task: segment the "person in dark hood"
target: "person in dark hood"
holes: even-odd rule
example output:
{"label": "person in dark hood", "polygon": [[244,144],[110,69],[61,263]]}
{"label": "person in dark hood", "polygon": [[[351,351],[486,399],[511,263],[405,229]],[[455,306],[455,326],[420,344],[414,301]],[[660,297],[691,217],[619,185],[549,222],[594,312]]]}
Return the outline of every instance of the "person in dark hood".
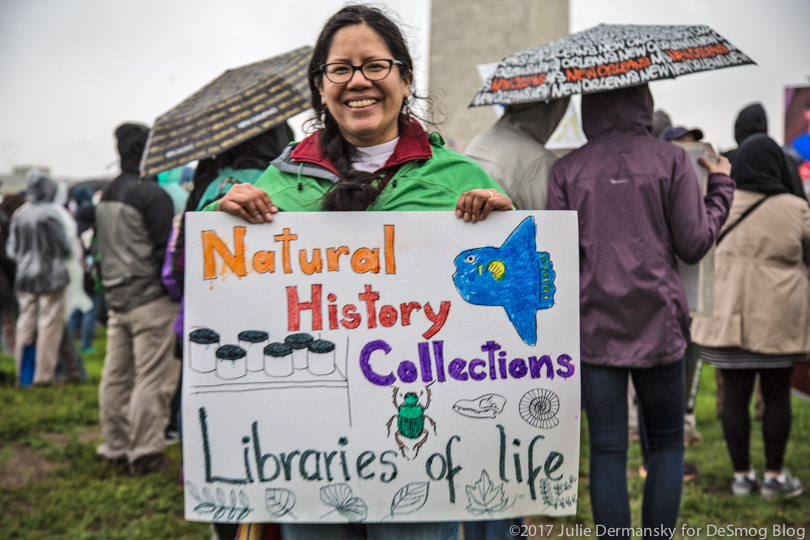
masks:
{"label": "person in dark hood", "polygon": [[74,212],[74,216],[78,227],[78,235],[80,236],[95,224],[95,207],[92,201],[93,193],[90,188],[83,186],[79,186],[73,190],[72,196],[76,203],[76,208]]}
{"label": "person in dark hood", "polygon": [[[768,125],[766,112],[761,103],[753,103],[743,108],[739,113],[735,121],[734,130],[734,134],[735,140],[738,146],[749,136],[757,133],[767,133],[768,129]],[[733,148],[721,153],[721,154],[729,159],[733,167],[737,148]]]}
{"label": "person in dark hood", "polygon": [[[750,136],[756,134],[763,133],[767,134],[768,128],[768,124],[766,111],[761,103],[754,103],[743,108],[740,112],[735,122],[734,132],[735,140],[739,146]],[[733,166],[736,149],[726,152],[726,153]]]}
{"label": "person in dark hood", "polygon": [[256,179],[294,138],[294,134],[288,123],[283,123],[210,158],[202,160],[198,163],[193,180],[194,186],[186,206],[186,211],[195,211],[209,202],[203,198],[206,191],[216,178],[231,171],[259,170]]}
{"label": "person in dark hood", "polygon": [[33,385],[53,385],[65,320],[65,292],[70,281],[66,262],[72,252],[72,239],[67,237],[62,209],[54,202],[59,188],[58,183],[48,175],[33,170],[27,177],[27,203],[17,211],[11,221],[7,250],[8,255],[16,261],[15,287],[20,308],[16,329],[15,355],[19,374],[22,363],[23,347],[29,344],[36,343],[35,364]]}
{"label": "person in dark hood", "polygon": [[179,363],[173,359],[174,334],[171,327],[178,310],[177,304],[171,300],[161,281],[161,270],[173,218],[173,203],[168,194],[159,187],[155,177],[140,178],[139,165],[150,128],[140,124],[124,123],[117,128],[115,134],[121,159],[121,174],[105,188],[96,211],[96,231],[101,281],[109,311],[107,352],[100,388],[100,412],[104,442],[98,449],[99,455],[110,461],[128,461],[132,474],[146,474],[166,465],[164,431],[169,419],[169,403],[179,375]]}
{"label": "person in dark hood", "polygon": [[[757,102],[744,107],[739,113],[735,122],[734,131],[735,140],[739,146],[750,136],[758,134],[768,134],[767,114],[762,104]],[[783,160],[785,161],[787,177],[790,183],[790,192],[806,200],[802,181],[797,168],[790,155],[783,152]],[[735,164],[737,147],[721,153],[730,160],[733,168]]]}
{"label": "person in dark hood", "polygon": [[653,100],[647,84],[582,96],[582,124],[589,143],[561,158],[552,169],[549,188],[548,210],[577,210],[580,240],[581,381],[584,407],[588,417],[590,449],[590,494],[595,524],[624,530],[632,525],[626,472],[628,444],[627,397],[628,375],[634,382],[650,447],[649,466],[644,491],[642,527],[676,527],[683,481],[685,386],[684,356],[689,338],[689,313],[685,290],[677,269],[677,257],[688,263],[696,263],[710,249],[728,213],[734,189],[728,160],[722,158],[715,164],[700,160],[710,174],[705,198],[686,151],[681,148],[652,136]]}
{"label": "person in dark hood", "polygon": [[[740,145],[732,172],[737,188],[728,222],[718,238],[715,258],[716,274],[713,317],[694,319],[692,326],[693,340],[701,345],[701,356],[721,373],[725,393],[721,418],[723,430],[734,471],[731,489],[735,495],[750,495],[760,490],[765,497],[796,496],[803,490],[800,481],[786,472],[783,465],[791,428],[790,387],[794,364],[805,360],[810,349],[810,283],[807,278],[810,261],[810,210],[804,199],[794,195],[781,147],[763,132],[749,137]],[[760,484],[750,460],[750,403],[755,379],[758,375],[764,399],[762,426],[765,454],[765,473]]]}
{"label": "person in dark hood", "polygon": [[464,153],[476,160],[493,179],[505,190],[518,210],[545,210],[550,170],[557,159],[555,154],[544,147],[567,110],[569,98],[552,101],[514,105],[507,105],[503,116],[491,127],[474,138]]}

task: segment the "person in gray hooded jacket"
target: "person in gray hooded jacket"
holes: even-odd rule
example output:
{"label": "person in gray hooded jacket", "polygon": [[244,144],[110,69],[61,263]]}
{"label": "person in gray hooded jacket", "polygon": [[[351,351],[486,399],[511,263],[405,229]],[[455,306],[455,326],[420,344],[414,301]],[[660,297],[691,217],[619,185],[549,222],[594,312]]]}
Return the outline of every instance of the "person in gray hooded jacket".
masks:
{"label": "person in gray hooded jacket", "polygon": [[161,270],[173,218],[173,203],[168,194],[159,187],[155,178],[140,178],[139,164],[150,131],[146,126],[128,123],[118,127],[115,133],[121,158],[121,174],[106,187],[96,211],[96,232],[100,265],[101,282],[109,309],[107,352],[100,387],[100,419],[105,442],[97,449],[100,456],[111,461],[128,461],[133,474],[144,474],[164,465],[165,428],[168,424],[170,400],[179,376],[179,365],[173,358],[174,335],[171,327],[179,308],[170,298],[161,281]]}
{"label": "person in gray hooded jacket", "polygon": [[569,97],[560,100],[506,106],[504,115],[491,127],[474,138],[464,153],[479,163],[490,176],[504,189],[518,210],[544,210],[546,206],[549,174],[558,156],[544,147],[568,109]]}
{"label": "person in gray hooded jacket", "polygon": [[71,243],[65,231],[60,207],[54,202],[58,189],[57,182],[44,173],[33,171],[27,176],[27,202],[15,213],[11,222],[7,251],[9,257],[16,260],[17,267],[15,283],[20,308],[20,312],[16,327],[15,355],[19,375],[22,362],[22,352],[25,345],[36,343],[35,364],[33,385],[47,385],[53,383],[65,318],[65,291],[70,279],[65,263],[71,252]]}

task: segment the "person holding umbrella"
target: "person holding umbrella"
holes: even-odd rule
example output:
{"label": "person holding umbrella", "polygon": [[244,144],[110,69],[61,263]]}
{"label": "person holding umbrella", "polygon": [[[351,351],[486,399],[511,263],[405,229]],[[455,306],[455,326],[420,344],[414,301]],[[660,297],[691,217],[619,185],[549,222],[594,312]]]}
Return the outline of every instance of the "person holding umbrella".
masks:
{"label": "person holding umbrella", "polygon": [[[277,211],[454,210],[459,218],[473,222],[485,219],[492,210],[512,210],[512,202],[474,160],[447,148],[438,134],[428,135],[410,113],[413,83],[413,66],[407,45],[398,26],[379,9],[363,5],[345,6],[327,21],[314,48],[308,74],[317,131],[296,145],[290,145],[253,185],[244,184],[234,185],[215,207],[253,223],[270,222]],[[332,524],[281,524],[284,540],[308,539],[422,539],[451,540],[459,537],[459,522],[430,522],[424,523]]]}
{"label": "person holding umbrella", "polygon": [[700,186],[685,150],[652,136],[653,102],[649,87],[645,84],[582,96],[582,123],[589,143],[560,159],[551,170],[548,210],[578,210],[580,233],[580,272],[582,395],[588,422],[590,449],[590,491],[594,523],[615,531],[605,536],[630,538],[621,532],[632,525],[627,484],[627,378],[632,375],[649,444],[649,466],[644,488],[642,527],[670,530],[676,527],[681,497],[684,447],[685,375],[684,356],[689,338],[689,311],[684,287],[678,272],[676,255],[689,264],[699,261],[711,247],[728,214],[734,189],[729,161],[721,157],[717,163],[700,161],[710,174],[706,196],[702,197]]}

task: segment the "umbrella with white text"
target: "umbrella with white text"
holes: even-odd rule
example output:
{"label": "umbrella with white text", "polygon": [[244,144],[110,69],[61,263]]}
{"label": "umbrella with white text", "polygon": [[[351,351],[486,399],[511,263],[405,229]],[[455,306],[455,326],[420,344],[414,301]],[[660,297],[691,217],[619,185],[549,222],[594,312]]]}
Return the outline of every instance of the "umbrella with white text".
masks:
{"label": "umbrella with white text", "polygon": [[576,94],[586,94],[642,84],[655,80],[671,78],[690,73],[755,63],[745,54],[708,26],[668,26],[600,25],[593,28],[566,36],[537,47],[513,54],[503,59],[472,100],[470,106],[527,103],[557,99]]}
{"label": "umbrella with white text", "polygon": [[141,173],[151,175],[217,154],[276,126],[309,107],[311,97],[306,73],[313,48],[305,46],[282,55],[235,69],[229,70],[157,119],[149,137],[141,164]]}

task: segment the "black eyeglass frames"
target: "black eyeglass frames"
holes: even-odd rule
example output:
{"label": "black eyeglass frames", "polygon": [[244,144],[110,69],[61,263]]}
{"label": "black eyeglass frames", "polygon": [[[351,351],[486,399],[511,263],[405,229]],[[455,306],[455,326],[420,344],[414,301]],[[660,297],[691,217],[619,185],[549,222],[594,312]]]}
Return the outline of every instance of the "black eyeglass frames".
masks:
{"label": "black eyeglass frames", "polygon": [[401,61],[390,59],[373,59],[365,62],[359,66],[355,66],[347,63],[335,63],[325,64],[320,67],[322,72],[333,84],[344,84],[350,81],[356,71],[360,71],[365,78],[370,81],[379,81],[385,79],[391,71],[393,65],[403,66]]}

